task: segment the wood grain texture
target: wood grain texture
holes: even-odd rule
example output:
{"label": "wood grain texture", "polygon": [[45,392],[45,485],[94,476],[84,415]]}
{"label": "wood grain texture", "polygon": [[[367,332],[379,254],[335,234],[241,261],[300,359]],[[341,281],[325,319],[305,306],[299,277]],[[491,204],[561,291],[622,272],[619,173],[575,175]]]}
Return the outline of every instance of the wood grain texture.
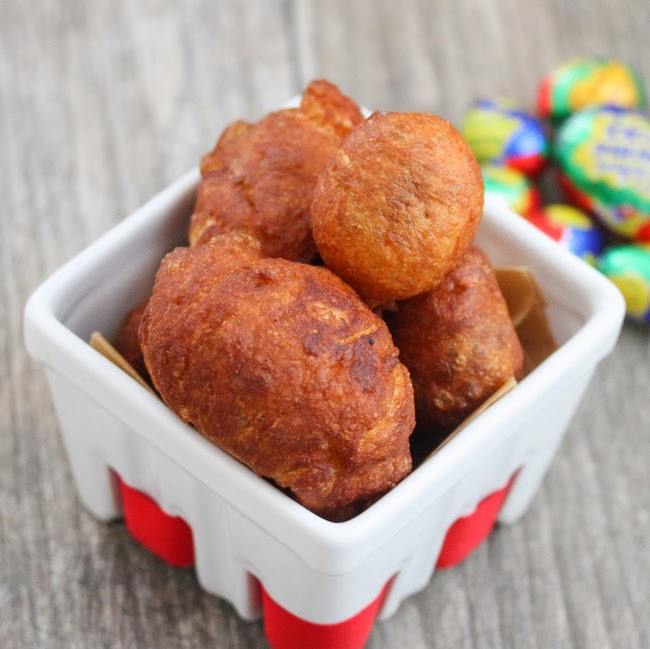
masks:
{"label": "wood grain texture", "polygon": [[[238,648],[266,646],[261,624],[241,622],[229,605],[201,591],[191,571],[166,568],[130,539],[121,524],[103,525],[82,510],[76,498],[42,371],[28,358],[22,344],[22,308],[30,292],[58,266],[191,166],[211,147],[223,126],[235,118],[256,118],[298,92],[313,77],[326,76],[365,105],[382,109],[428,110],[457,121],[475,95],[509,95],[531,104],[541,75],[569,56],[582,54],[617,55],[635,66],[649,85],[650,63],[647,52],[650,5],[646,0],[589,0],[522,2],[515,0],[460,0],[454,3],[419,0],[287,1],[144,0],[140,1],[4,0],[0,25],[0,302],[4,306],[0,328],[0,646],[4,648]],[[375,626],[368,648],[543,649],[645,649],[650,646],[650,329],[626,325],[616,352],[602,364],[533,505],[520,524],[501,528],[461,566],[438,574],[424,591],[406,601],[393,619]]]}

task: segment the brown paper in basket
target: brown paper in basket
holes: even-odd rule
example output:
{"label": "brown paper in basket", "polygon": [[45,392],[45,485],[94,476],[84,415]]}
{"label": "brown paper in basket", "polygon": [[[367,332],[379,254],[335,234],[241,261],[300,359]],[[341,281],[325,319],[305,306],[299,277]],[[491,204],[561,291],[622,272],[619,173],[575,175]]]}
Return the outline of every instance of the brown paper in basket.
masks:
{"label": "brown paper in basket", "polygon": [[496,273],[500,288],[508,306],[509,312],[524,351],[524,375],[529,373],[557,349],[545,311],[545,301],[530,269],[520,266],[497,268]]}
{"label": "brown paper in basket", "polygon": [[[508,307],[511,319],[515,327],[524,352],[524,375],[529,373],[557,349],[546,314],[544,298],[529,268],[521,266],[505,267],[495,269],[500,288]],[[429,457],[438,451],[488,408],[516,386],[516,380],[511,378],[487,399],[483,404],[461,423],[430,453]]]}
{"label": "brown paper in basket", "polygon": [[149,391],[154,394],[156,394],[152,389],[128,362],[100,332],[95,332],[91,335],[90,342],[91,347],[128,374],[130,376]]}

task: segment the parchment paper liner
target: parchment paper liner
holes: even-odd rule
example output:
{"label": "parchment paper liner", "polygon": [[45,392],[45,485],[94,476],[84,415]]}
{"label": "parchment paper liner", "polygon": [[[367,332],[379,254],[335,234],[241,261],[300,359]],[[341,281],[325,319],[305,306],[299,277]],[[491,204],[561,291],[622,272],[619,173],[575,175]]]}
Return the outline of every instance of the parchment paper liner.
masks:
{"label": "parchment paper liner", "polygon": [[141,385],[153,394],[156,394],[152,389],[128,362],[100,332],[95,332],[91,335],[90,342],[91,347],[117,366],[124,371]]}

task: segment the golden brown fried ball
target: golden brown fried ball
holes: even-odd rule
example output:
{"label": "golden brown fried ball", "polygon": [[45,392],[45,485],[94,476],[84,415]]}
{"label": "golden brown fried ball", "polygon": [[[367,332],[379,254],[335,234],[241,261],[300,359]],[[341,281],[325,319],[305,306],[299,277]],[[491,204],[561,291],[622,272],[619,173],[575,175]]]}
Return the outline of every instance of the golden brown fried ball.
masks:
{"label": "golden brown fried ball", "polygon": [[150,382],[150,378],[145,364],[139,340],[139,329],[142,317],[148,302],[148,298],[141,302],[128,313],[120,325],[113,339],[113,346],[140,376],[148,382]]}
{"label": "golden brown fried ball", "polygon": [[317,247],[327,266],[359,292],[368,301],[386,302],[410,297],[431,289],[442,279],[473,240],[483,210],[483,183],[480,169],[470,148],[451,124],[436,115],[421,113],[388,113],[373,115],[350,133],[317,184],[312,204],[312,226]]}
{"label": "golden brown fried ball", "polygon": [[468,416],[511,377],[520,378],[523,365],[523,353],[494,272],[486,255],[473,246],[462,258],[458,264],[434,290],[417,296],[399,304],[397,312],[387,316],[389,327],[400,352],[400,359],[408,368],[414,385],[416,404],[416,417],[419,428],[423,426],[433,430],[452,429]]}
{"label": "golden brown fried ball", "polygon": [[348,518],[355,506],[383,494],[408,474],[411,466],[408,438],[415,424],[412,385],[384,322],[370,311],[350,288],[325,268],[260,257],[250,239],[219,236],[199,247],[176,249],[163,260],[141,328],[141,340],[147,365],[155,386],[168,406],[201,433],[261,475],[290,490],[305,507],[330,519]]}
{"label": "golden brown fried ball", "polygon": [[310,206],[316,180],[337,150],[343,136],[363,118],[357,106],[333,85],[325,81],[315,81],[305,90],[300,108],[283,110],[270,114],[255,124],[238,121],[228,127],[221,136],[214,150],[202,158],[201,167],[203,178],[198,190],[196,203],[189,230],[190,244],[196,245],[210,239],[203,234],[210,227],[213,234],[239,230],[259,238],[264,256],[287,258],[291,260],[312,261],[316,252],[311,231]]}

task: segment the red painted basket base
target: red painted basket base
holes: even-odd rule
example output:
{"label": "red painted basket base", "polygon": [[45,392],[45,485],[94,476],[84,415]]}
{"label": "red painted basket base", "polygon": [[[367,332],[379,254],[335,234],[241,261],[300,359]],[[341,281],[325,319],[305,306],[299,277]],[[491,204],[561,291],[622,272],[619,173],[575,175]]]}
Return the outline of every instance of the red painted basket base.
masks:
{"label": "red painted basket base", "polygon": [[497,516],[516,477],[516,472],[504,487],[483,499],[472,514],[457,519],[448,530],[435,566],[442,569],[451,567],[461,562],[488,537],[494,526]]}
{"label": "red painted basket base", "polygon": [[124,516],[127,528],[130,533],[136,540],[161,559],[174,567],[188,567],[194,565],[194,547],[191,527],[181,518],[168,515],[149,497],[143,493],[128,486],[118,477],[121,492]]}
{"label": "red painted basket base", "polygon": [[[266,636],[273,649],[362,649],[370,634],[372,626],[392,583],[391,578],[374,601],[353,617],[336,624],[318,624],[304,620],[292,614],[273,600],[262,586],[262,603]],[[147,495],[125,484],[118,476],[123,503],[123,509],[127,529],[134,538],[162,560],[175,567],[186,567],[194,565],[194,547],[191,527],[181,518],[168,515]],[[437,568],[448,568],[465,559],[490,533],[494,525],[499,511],[516,477],[516,472],[504,487],[483,499],[472,514],[458,519],[449,528],[437,561]]]}
{"label": "red painted basket base", "polygon": [[335,624],[318,624],[304,620],[294,615],[275,602],[262,586],[262,598],[264,618],[264,626],[268,642],[275,649],[361,649],[366,643],[377,615],[392,583],[392,578],[384,587],[378,597],[359,613],[345,621]]}

